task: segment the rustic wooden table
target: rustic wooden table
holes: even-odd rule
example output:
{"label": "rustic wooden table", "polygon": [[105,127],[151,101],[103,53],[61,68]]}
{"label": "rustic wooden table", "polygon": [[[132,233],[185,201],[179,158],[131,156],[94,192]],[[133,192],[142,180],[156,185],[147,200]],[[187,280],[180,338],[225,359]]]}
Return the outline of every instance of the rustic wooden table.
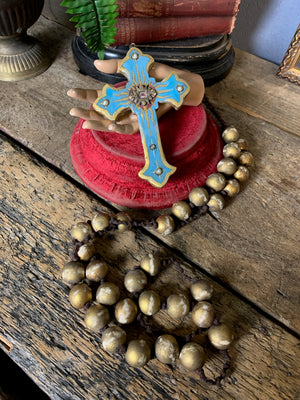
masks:
{"label": "rustic wooden table", "polygon": [[[207,90],[207,96],[228,125],[235,125],[247,140],[256,160],[250,181],[235,200],[214,219],[207,215],[164,238],[152,231],[142,230],[115,235],[103,242],[103,258],[123,271],[133,267],[148,251],[156,251],[165,256],[175,256],[181,260],[184,274],[173,264],[160,276],[158,285],[187,288],[192,277],[205,277],[213,282],[215,289],[214,301],[217,311],[234,326],[236,340],[230,352],[234,361],[230,373],[220,388],[203,383],[197,374],[184,372],[179,365],[172,369],[154,359],[141,369],[133,369],[120,357],[112,357],[102,350],[99,336],[84,328],[82,313],[72,308],[68,302],[68,287],[61,282],[61,270],[71,251],[70,228],[75,222],[90,219],[98,208],[111,209],[115,208],[91,193],[80,181],[73,170],[68,149],[70,137],[76,121],[67,113],[74,104],[65,94],[70,87],[95,87],[95,81],[78,73],[70,49],[71,30],[42,17],[31,30],[47,44],[54,62],[46,72],[31,80],[15,83],[0,82],[0,127],[3,132],[0,137],[1,183],[0,210],[1,231],[0,264],[0,347],[53,399],[207,399],[260,399],[300,399],[299,350],[300,315],[299,298],[299,237],[300,233],[299,212],[300,88],[275,76],[277,66],[237,49],[234,67],[227,78]],[[221,360],[215,355],[206,364],[206,374],[213,377]],[[158,322],[168,324],[163,314]]]}

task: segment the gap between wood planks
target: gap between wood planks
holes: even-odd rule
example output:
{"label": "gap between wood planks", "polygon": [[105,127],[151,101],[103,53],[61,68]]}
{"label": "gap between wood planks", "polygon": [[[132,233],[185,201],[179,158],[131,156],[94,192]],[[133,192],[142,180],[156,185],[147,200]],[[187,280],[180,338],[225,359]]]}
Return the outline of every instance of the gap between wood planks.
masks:
{"label": "gap between wood planks", "polygon": [[[217,283],[236,297],[248,305],[263,316],[298,339],[300,339],[300,336],[298,332],[288,327],[276,318],[237,291],[217,277],[210,274],[203,268],[199,265],[195,264],[187,255],[176,249],[170,246],[161,239],[145,228],[139,227],[138,229],[157,243],[171,252],[176,256]],[[7,141],[11,143],[11,145],[20,149],[28,154],[39,162],[43,164],[63,178],[98,201],[105,207],[109,208],[112,212],[119,212],[118,208],[115,207],[98,196],[88,188],[60,169],[56,166],[45,159],[33,150],[28,148],[23,144],[18,141],[2,130],[0,130],[0,134],[4,136]]]}

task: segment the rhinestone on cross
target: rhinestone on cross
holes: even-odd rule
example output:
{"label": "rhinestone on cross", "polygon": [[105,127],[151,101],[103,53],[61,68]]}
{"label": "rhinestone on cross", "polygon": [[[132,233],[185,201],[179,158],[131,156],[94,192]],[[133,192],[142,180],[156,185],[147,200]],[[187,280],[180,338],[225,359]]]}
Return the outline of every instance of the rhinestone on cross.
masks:
{"label": "rhinestone on cross", "polygon": [[147,180],[154,186],[160,188],[166,184],[170,176],[176,171],[176,167],[169,164],[166,159],[162,148],[159,131],[156,110],[161,102],[169,103],[176,108],[181,106],[185,96],[187,95],[190,89],[189,85],[184,81],[179,79],[175,73],[171,73],[168,77],[158,83],[153,77],[150,77],[148,72],[150,67],[154,62],[152,57],[143,53],[135,47],[131,47],[119,68],[120,72],[125,75],[128,81],[125,87],[117,88],[106,84],[103,89],[102,94],[93,104],[94,109],[102,114],[110,120],[115,120],[120,112],[130,108],[133,113],[137,115],[138,123],[144,152],[145,162],[145,166],[139,173],[140,178]]}

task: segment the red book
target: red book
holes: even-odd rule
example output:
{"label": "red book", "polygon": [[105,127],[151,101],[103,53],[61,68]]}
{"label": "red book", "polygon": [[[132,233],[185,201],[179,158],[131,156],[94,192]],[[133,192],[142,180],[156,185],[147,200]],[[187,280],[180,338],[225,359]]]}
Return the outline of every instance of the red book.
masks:
{"label": "red book", "polygon": [[117,34],[115,37],[116,40],[114,45],[124,45],[152,42],[190,38],[200,36],[204,36],[231,33],[234,27],[236,17],[232,16],[203,16],[199,17],[178,17],[156,18],[118,18],[117,23]]}
{"label": "red book", "polygon": [[239,5],[241,0],[117,0],[118,10],[120,18],[141,17],[161,17],[182,16],[213,15],[211,16],[222,15],[236,15],[238,11]]}

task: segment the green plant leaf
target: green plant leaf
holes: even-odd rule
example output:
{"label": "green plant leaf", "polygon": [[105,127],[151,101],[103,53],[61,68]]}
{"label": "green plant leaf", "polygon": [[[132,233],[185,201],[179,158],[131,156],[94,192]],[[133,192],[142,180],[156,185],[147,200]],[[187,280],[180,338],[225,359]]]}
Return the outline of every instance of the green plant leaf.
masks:
{"label": "green plant leaf", "polygon": [[69,21],[76,22],[76,27],[82,29],[82,35],[85,40],[89,50],[97,52],[100,59],[104,59],[104,49],[115,42],[114,38],[117,32],[116,24],[118,15],[116,0],[63,0],[60,6],[67,7],[66,13],[73,14]]}

